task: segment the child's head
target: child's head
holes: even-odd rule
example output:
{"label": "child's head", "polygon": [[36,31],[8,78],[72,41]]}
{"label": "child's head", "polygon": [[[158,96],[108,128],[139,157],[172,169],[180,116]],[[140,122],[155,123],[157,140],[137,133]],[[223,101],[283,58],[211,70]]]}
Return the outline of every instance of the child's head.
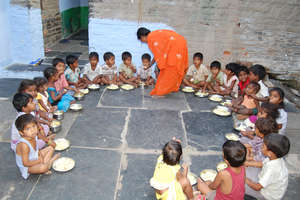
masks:
{"label": "child's head", "polygon": [[49,67],[45,69],[44,72],[44,76],[48,81],[49,82],[54,82],[58,80],[58,72],[56,68],[52,67]]}
{"label": "child's head", "polygon": [[89,60],[92,67],[96,67],[97,63],[98,65],[99,60],[99,56],[97,52],[91,52],[89,55]]}
{"label": "child's head", "polygon": [[264,67],[261,65],[257,64],[252,66],[249,68],[250,74],[249,72],[249,77],[250,81],[254,81],[257,82],[264,79],[266,75],[266,71]]}
{"label": "child's head", "polygon": [[151,64],[151,55],[147,53],[146,53],[142,55],[142,58],[141,56],[143,66],[145,66],[149,67]]}
{"label": "child's head", "polygon": [[37,77],[35,78],[34,79],[35,83],[37,87],[37,91],[40,92],[45,92],[43,91],[47,90],[48,84],[48,82],[46,78],[42,77]]}
{"label": "child's head", "polygon": [[35,110],[36,108],[36,106],[33,100],[33,98],[30,94],[24,93],[16,93],[13,98],[13,100],[12,102],[14,107],[17,111],[18,112],[22,112],[29,113]]}
{"label": "child's head", "polygon": [[244,82],[246,82],[248,78],[249,74],[249,72],[248,68],[244,66],[240,66],[237,73],[239,81]]}
{"label": "child's head", "polygon": [[18,117],[15,122],[15,125],[21,136],[24,137],[34,138],[37,136],[38,130],[37,123],[34,117],[30,114],[25,114]]}
{"label": "child's head", "polygon": [[115,64],[115,55],[111,52],[106,52],[105,54],[104,52],[103,58],[105,62],[108,66],[111,66]]}
{"label": "child's head", "polygon": [[58,72],[63,72],[65,69],[65,63],[63,59],[61,58],[54,58],[52,62],[53,67],[54,67],[56,68]]}
{"label": "child's head", "polygon": [[78,57],[77,57],[73,55],[68,55],[66,58],[66,62],[68,66],[72,69],[74,69],[78,67]]}
{"label": "child's head", "polygon": [[223,145],[223,155],[225,160],[230,166],[234,167],[238,167],[242,166],[246,159],[246,148],[241,142],[237,141],[227,140]]}
{"label": "child's head", "polygon": [[18,91],[20,93],[25,93],[29,94],[34,98],[36,98],[37,94],[37,85],[36,87],[35,81],[28,79],[26,79],[22,81],[19,86]]}
{"label": "child's head", "polygon": [[265,102],[261,104],[261,107],[259,112],[258,113],[258,118],[265,118],[269,117],[275,120],[279,117],[278,105],[267,102]]}
{"label": "child's head", "polygon": [[231,76],[235,75],[239,67],[239,65],[235,63],[228,63],[225,67],[225,72],[227,76]]}
{"label": "child's head", "polygon": [[286,136],[274,133],[270,134],[265,137],[264,138],[264,143],[262,147],[262,152],[265,156],[269,157],[276,156],[276,158],[281,158],[288,154],[290,147],[290,142],[288,138]]}
{"label": "child's head", "polygon": [[245,90],[245,93],[248,95],[256,94],[258,93],[260,89],[260,85],[256,82],[251,81],[247,86]]}
{"label": "child's head", "polygon": [[217,61],[213,61],[210,66],[210,70],[213,75],[217,75],[219,72],[221,68],[221,63]]}
{"label": "child's head", "polygon": [[173,166],[177,164],[179,164],[181,158],[182,152],[182,147],[179,141],[172,140],[165,144],[162,151],[163,155],[163,161],[167,164]]}
{"label": "child's head", "polygon": [[124,64],[128,66],[131,65],[132,57],[131,53],[127,51],[126,51],[122,53],[122,60]]}
{"label": "child's head", "polygon": [[258,118],[258,119],[255,124],[255,133],[258,137],[263,138],[267,135],[273,133],[277,133],[278,131],[278,126],[275,120],[270,117],[266,117],[268,118]]}
{"label": "child's head", "polygon": [[202,64],[203,60],[203,54],[199,52],[196,52],[193,56],[193,64],[196,66],[200,66]]}
{"label": "child's head", "polygon": [[278,87],[274,87],[269,90],[269,102],[273,104],[275,104],[279,106],[279,108],[284,108],[284,93],[282,89]]}

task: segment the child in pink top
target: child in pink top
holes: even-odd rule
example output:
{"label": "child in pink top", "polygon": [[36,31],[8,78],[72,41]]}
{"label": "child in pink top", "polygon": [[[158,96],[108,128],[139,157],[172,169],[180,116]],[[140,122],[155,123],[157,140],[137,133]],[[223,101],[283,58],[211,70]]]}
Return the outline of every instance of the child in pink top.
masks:
{"label": "child in pink top", "polygon": [[233,141],[227,140],[223,145],[223,153],[224,159],[228,166],[227,168],[219,172],[213,182],[208,181],[204,182],[200,179],[198,179],[198,188],[201,193],[205,195],[207,200],[243,200],[245,192],[245,168],[243,165],[246,159],[246,149],[244,145],[238,141]]}

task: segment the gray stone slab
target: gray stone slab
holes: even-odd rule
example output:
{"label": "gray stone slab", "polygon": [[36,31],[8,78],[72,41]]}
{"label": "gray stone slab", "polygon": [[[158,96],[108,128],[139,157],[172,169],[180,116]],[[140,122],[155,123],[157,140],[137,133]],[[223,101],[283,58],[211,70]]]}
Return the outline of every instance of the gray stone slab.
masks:
{"label": "gray stone slab", "polygon": [[11,149],[10,148],[10,144],[8,143],[0,143],[0,158],[1,162],[0,169],[0,199],[22,200],[26,199],[32,189],[38,178],[38,176],[36,175],[30,175],[28,179],[26,180],[23,179],[20,172],[16,165],[15,156]]}
{"label": "gray stone slab", "polygon": [[9,141],[10,139],[10,129],[12,124],[15,119],[16,115],[16,110],[14,109],[12,104],[10,100],[2,100],[4,101],[0,101],[0,111],[1,109],[0,116],[0,141],[7,140],[5,141]]}
{"label": "gray stone slab", "polygon": [[117,200],[143,200],[156,199],[154,189],[150,186],[149,181],[153,174],[155,168],[157,156],[155,155],[140,155],[132,154],[127,156],[128,165],[127,168],[121,171],[122,183],[121,181],[122,187],[120,191],[118,191]]}
{"label": "gray stone slab", "polygon": [[191,156],[192,165],[190,167],[190,171],[199,176],[201,171],[205,169],[212,169],[216,170],[216,166],[219,162],[223,161],[223,159],[222,155],[202,155],[200,156]]}
{"label": "gray stone slab", "polygon": [[179,117],[179,113],[175,111],[157,110],[154,111],[150,110],[132,110],[128,127],[127,140],[129,147],[135,148],[156,149],[161,149],[165,143],[167,143],[174,136],[182,140],[183,146],[186,144],[184,133],[181,122],[181,118]]}
{"label": "gray stone slab", "polygon": [[290,173],[289,177],[289,181],[287,191],[284,196],[283,200],[294,200],[299,199],[300,185],[300,178],[299,174],[297,175],[291,175]]}
{"label": "gray stone slab", "polygon": [[16,92],[18,88],[20,83],[23,79],[9,78],[3,78],[1,79],[0,80],[0,97],[3,98],[9,98],[13,96]]}
{"label": "gray stone slab", "polygon": [[185,93],[185,96],[188,103],[193,112],[196,112],[206,110],[211,110],[217,106],[218,104],[218,103],[211,101],[207,98],[201,98],[197,97],[192,93]]}
{"label": "gray stone slab", "polygon": [[66,173],[53,172],[51,175],[42,175],[30,199],[32,200],[36,199],[43,200],[54,199],[52,200],[69,199],[75,200],[90,199],[88,200],[97,199],[113,199],[117,178],[120,161],[120,156],[117,152],[109,151],[70,148],[68,151],[62,153],[62,156],[72,157],[76,162],[75,168]]}
{"label": "gray stone slab", "polygon": [[193,112],[183,113],[183,118],[185,123],[185,127],[187,132],[188,144],[196,148],[201,151],[212,150],[216,150],[220,151],[222,146],[225,141],[225,134],[233,131],[233,123],[231,117],[219,117],[212,113],[208,112],[197,113]]}
{"label": "gray stone slab", "polygon": [[101,106],[123,107],[137,107],[141,108],[143,105],[143,98],[141,88],[137,88],[129,91],[121,90],[123,89],[113,91],[111,90],[105,90],[103,95],[100,101]]}
{"label": "gray stone slab", "polygon": [[121,145],[121,134],[125,123],[125,119],[127,115],[127,109],[98,108],[87,110],[83,110],[79,115],[69,131],[67,138],[70,140],[72,145],[90,147],[105,147],[116,148]]}
{"label": "gray stone slab", "polygon": [[81,101],[78,101],[78,103],[82,104],[84,109],[85,110],[89,110],[93,109],[92,110],[96,108],[99,102],[101,96],[104,91],[105,87],[103,86],[101,86],[99,90],[94,91],[90,90],[88,94],[83,97],[85,98]]}

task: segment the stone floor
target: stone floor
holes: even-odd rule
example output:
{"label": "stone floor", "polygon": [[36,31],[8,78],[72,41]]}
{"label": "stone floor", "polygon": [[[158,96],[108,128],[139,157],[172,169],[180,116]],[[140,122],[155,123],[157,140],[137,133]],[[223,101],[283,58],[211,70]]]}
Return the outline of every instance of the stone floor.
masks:
{"label": "stone floor", "polygon": [[[218,117],[209,111],[218,104],[205,99],[198,98],[190,94],[180,92],[171,94],[162,99],[154,99],[149,96],[150,88],[139,88],[132,91],[109,91],[102,87],[99,91],[91,91],[82,102],[84,109],[80,113],[67,112],[63,121],[63,128],[56,137],[65,137],[71,141],[71,147],[61,154],[76,159],[76,165],[74,169],[66,173],[58,173],[53,171],[52,175],[31,175],[27,180],[23,180],[15,164],[14,154],[10,150],[9,140],[10,136],[10,126],[15,117],[15,112],[11,104],[11,98],[20,80],[16,79],[2,79],[0,83],[1,87],[0,96],[0,180],[0,199],[27,200],[58,199],[103,199],[126,200],[130,199],[147,200],[155,198],[154,190],[149,186],[149,180],[153,175],[156,159],[165,143],[174,136],[182,140],[184,151],[183,161],[190,164],[191,171],[197,174],[205,168],[215,168],[217,163],[222,160],[221,147],[225,140],[224,134],[232,131],[232,117]],[[290,174],[288,191],[284,199],[297,199],[300,192],[300,177],[299,166],[300,138],[299,113],[295,112],[297,109],[290,106],[289,121],[287,133],[292,142],[292,148],[287,160]]]}

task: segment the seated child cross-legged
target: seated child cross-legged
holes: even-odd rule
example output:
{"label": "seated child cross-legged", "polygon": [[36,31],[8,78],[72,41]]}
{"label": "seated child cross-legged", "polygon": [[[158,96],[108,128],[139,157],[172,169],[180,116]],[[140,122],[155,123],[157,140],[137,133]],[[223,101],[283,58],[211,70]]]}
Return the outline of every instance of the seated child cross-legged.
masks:
{"label": "seated child cross-legged", "polygon": [[103,58],[105,62],[105,63],[102,67],[102,76],[103,74],[102,80],[103,84],[108,85],[114,84],[116,85],[120,85],[119,80],[117,74],[117,68],[115,64],[115,56],[114,54],[110,52],[106,52],[105,54],[104,52]]}
{"label": "seated child cross-legged", "polygon": [[138,70],[138,82],[140,83],[142,81],[144,82],[146,86],[155,84],[154,83],[154,79],[152,77],[151,59],[151,58],[150,54],[146,53],[144,54],[143,54],[141,58],[142,60],[142,65]]}
{"label": "seated child cross-legged", "polygon": [[49,95],[47,91],[48,87],[48,82],[46,78],[42,77],[35,77],[34,80],[37,86],[37,92],[38,90],[37,97],[38,103],[40,110],[50,113],[54,112],[57,108],[57,106],[52,106],[49,101]]}
{"label": "seated child cross-legged", "polygon": [[136,87],[138,86],[138,79],[133,75],[136,73],[136,69],[134,65],[132,63],[132,56],[130,52],[125,51],[125,52],[122,53],[122,59],[123,63],[120,64],[119,71],[119,78],[121,82],[132,85]]}
{"label": "seated child cross-legged", "polygon": [[88,83],[89,84],[102,84],[101,75],[102,74],[101,67],[99,64],[99,56],[97,52],[91,52],[89,55],[89,62],[91,63],[86,64],[83,71],[83,77],[84,81]]}
{"label": "seated child cross-legged", "polygon": [[53,155],[54,153],[54,149],[51,145],[41,150],[39,150],[37,142],[37,138],[38,128],[37,123],[34,117],[30,114],[23,114],[16,119],[15,125],[21,137],[17,144],[15,155],[16,157],[16,163],[20,171],[23,178],[26,179],[28,178],[30,174],[42,174],[46,173],[47,174],[51,173],[50,170],[53,162],[58,158],[59,158],[60,154]]}
{"label": "seated child cross-legged", "polygon": [[78,57],[72,55],[68,55],[66,58],[66,62],[68,66],[65,71],[64,73],[69,85],[73,86],[76,88],[81,89],[86,88],[88,84],[86,80],[80,77],[80,70],[78,66]]}
{"label": "seated child cross-legged", "polygon": [[222,71],[221,70],[221,63],[217,61],[213,61],[210,66],[210,69],[211,73],[206,80],[205,84],[202,90],[204,93],[207,88],[212,92],[217,93],[221,92],[220,91],[220,86],[224,85],[223,84],[223,78],[224,76]]}
{"label": "seated child cross-legged", "polygon": [[236,75],[235,76],[237,69],[238,71],[239,65],[235,63],[230,63],[225,66],[225,71],[224,78],[223,82],[224,84],[221,88],[220,94],[225,95],[232,95],[233,97],[236,96],[237,98],[238,94],[238,85],[239,81]]}
{"label": "seated child cross-legged", "polygon": [[233,141],[227,140],[223,145],[223,155],[224,159],[228,166],[227,168],[219,172],[213,182],[207,181],[209,182],[202,182],[201,179],[198,179],[198,189],[201,193],[205,195],[207,200],[243,200],[245,192],[245,168],[243,165],[246,159],[246,149],[244,145],[238,141]]}

